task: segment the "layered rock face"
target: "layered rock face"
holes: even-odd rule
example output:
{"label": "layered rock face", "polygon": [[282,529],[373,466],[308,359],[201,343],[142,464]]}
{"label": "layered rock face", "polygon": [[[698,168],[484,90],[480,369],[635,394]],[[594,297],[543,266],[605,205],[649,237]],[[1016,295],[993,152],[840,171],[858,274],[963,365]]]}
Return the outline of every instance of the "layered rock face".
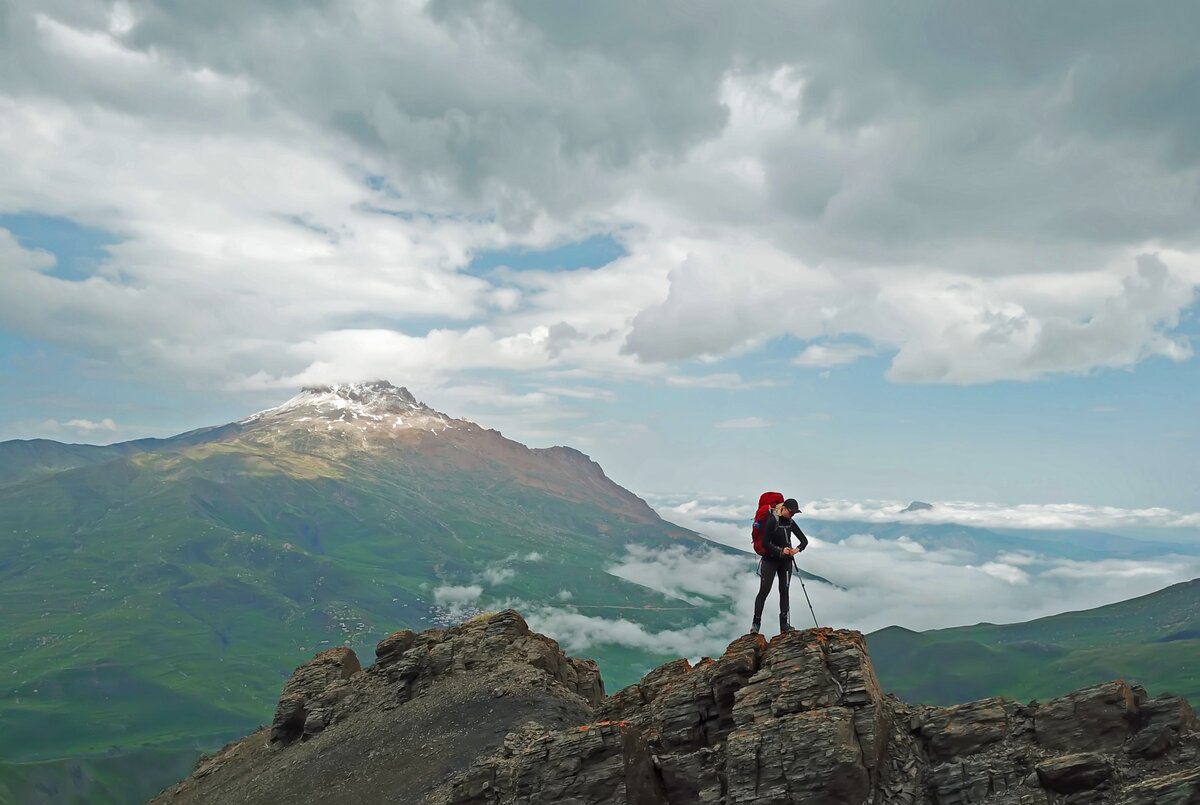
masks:
{"label": "layered rock face", "polygon": [[563,729],[588,722],[605,695],[595,662],[566,657],[554,640],[532,633],[520,615],[511,610],[476,619],[447,630],[395,632],[377,645],[375,662],[363,670],[352,649],[331,648],[298,668],[284,687],[272,724],[202,760],[189,778],[163,792],[152,802],[227,805],[295,803],[409,803],[445,800],[452,777],[479,757],[498,751],[509,734],[531,723]]}
{"label": "layered rock face", "polygon": [[363,670],[350,649],[331,649],[298,668],[283,690],[273,724],[202,763],[191,777],[159,796],[158,802],[418,802],[493,805],[544,803],[726,804],[773,803],[948,805],[955,803],[1200,803],[1200,733],[1188,702],[1114,681],[1044,703],[1021,704],[997,698],[946,708],[912,706],[882,694],[860,633],[825,629],[791,632],[770,641],[748,635],[733,642],[719,659],[672,662],[648,673],[639,683],[606,698],[595,664],[565,657],[553,640],[532,633],[517,613],[508,610],[445,631],[397,632],[378,644],[376,663]]}

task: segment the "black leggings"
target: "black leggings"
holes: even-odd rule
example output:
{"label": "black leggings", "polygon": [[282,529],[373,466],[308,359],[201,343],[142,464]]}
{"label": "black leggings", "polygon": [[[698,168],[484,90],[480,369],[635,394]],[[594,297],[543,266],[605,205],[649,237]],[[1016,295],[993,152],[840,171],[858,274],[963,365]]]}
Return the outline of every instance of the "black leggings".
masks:
{"label": "black leggings", "polygon": [[786,615],[789,611],[789,587],[792,564],[790,557],[777,560],[769,557],[763,557],[761,561],[761,577],[760,588],[755,600],[754,617],[754,622],[760,622],[766,598],[774,580],[777,576],[779,593],[781,615]]}

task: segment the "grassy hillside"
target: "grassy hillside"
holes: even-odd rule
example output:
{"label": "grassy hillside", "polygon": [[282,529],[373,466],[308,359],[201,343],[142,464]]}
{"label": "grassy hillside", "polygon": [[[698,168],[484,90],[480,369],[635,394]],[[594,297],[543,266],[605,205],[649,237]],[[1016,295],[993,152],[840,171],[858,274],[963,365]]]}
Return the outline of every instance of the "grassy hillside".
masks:
{"label": "grassy hillside", "polygon": [[1082,686],[1116,678],[1142,683],[1153,693],[1169,692],[1184,696],[1200,707],[1200,578],[1146,596],[1090,610],[1060,614],[1023,623],[1001,625],[985,624],[919,633],[893,626],[868,635],[868,643],[880,681],[887,690],[908,701],[946,705],[998,694],[1022,700],[1053,697]]}
{"label": "grassy hillside", "polygon": [[163,788],[163,780],[181,779],[192,771],[201,752],[166,748],[129,749],[107,756],[24,763],[0,762],[0,803],[29,803],[52,802],[73,805],[90,805],[94,803],[138,803],[147,801]]}
{"label": "grassy hillside", "polygon": [[[6,614],[0,641],[0,792],[38,788],[49,802],[66,802],[84,787],[87,802],[122,802],[179,778],[199,749],[211,749],[269,720],[282,684],[294,667],[325,646],[349,643],[371,661],[373,643],[396,628],[425,629],[449,614],[434,601],[438,587],[480,585],[482,607],[504,601],[551,602],[568,589],[573,603],[629,606],[623,614],[652,630],[688,626],[716,614],[710,606],[692,606],[604,572],[630,542],[647,546],[710,545],[694,534],[666,523],[574,450],[531,451],[490,432],[482,439],[405,444],[351,454],[239,436],[128,451],[105,462],[79,461],[67,470],[27,461],[23,478],[0,487],[0,610]],[[667,657],[616,649],[599,654],[607,685],[616,690]],[[145,775],[129,775],[145,752],[165,752]]]}

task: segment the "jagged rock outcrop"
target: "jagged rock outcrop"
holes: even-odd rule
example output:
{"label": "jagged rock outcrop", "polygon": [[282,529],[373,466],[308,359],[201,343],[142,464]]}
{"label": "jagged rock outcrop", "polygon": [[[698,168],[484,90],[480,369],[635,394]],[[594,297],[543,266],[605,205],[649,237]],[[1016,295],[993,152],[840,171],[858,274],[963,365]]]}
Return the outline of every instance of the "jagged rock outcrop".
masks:
{"label": "jagged rock outcrop", "polygon": [[768,641],[753,635],[738,638],[718,659],[678,660],[649,672],[640,682],[606,698],[595,663],[566,657],[553,640],[531,632],[519,614],[508,610],[446,630],[396,632],[379,643],[374,664],[362,670],[350,649],[331,649],[299,667],[285,686],[273,723],[201,764],[191,777],[159,796],[161,803],[426,802],[449,805],[516,805],[520,803],[745,805],[752,803],[915,805],[1074,803],[1200,803],[1200,737],[1188,702],[1115,680],[1048,701],[1023,704],[996,697],[947,708],[911,705],[882,694],[860,633],[826,629],[791,632]]}
{"label": "jagged rock outcrop", "polygon": [[338,700],[340,691],[348,691],[348,680],[362,669],[357,657],[350,648],[337,647],[322,652],[298,669],[286,684],[277,706],[271,729],[271,740],[286,743],[322,731],[332,716],[332,707]]}
{"label": "jagged rock outcrop", "polygon": [[554,730],[587,723],[605,694],[595,662],[566,657],[555,641],[531,632],[521,616],[511,610],[475,619],[450,629],[394,633],[377,645],[375,662],[363,670],[350,648],[330,649],[297,668],[284,688],[273,723],[203,760],[189,778],[163,792],[153,802],[234,805],[278,803],[401,803],[437,801],[453,777],[477,758],[500,749],[508,735],[532,722]]}

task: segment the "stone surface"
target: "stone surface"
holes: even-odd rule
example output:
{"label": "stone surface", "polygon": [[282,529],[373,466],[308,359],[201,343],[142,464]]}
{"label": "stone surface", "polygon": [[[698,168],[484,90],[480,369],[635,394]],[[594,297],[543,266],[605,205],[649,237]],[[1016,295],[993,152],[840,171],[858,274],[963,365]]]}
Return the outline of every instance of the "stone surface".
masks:
{"label": "stone surface", "polygon": [[1140,695],[1123,681],[1115,681],[1079,690],[1046,703],[1039,711],[1035,720],[1035,728],[1038,742],[1049,749],[1110,749],[1120,746],[1135,730],[1139,721],[1138,707]]}
{"label": "stone surface", "polygon": [[1200,766],[1189,769],[1149,779],[1132,785],[1118,801],[1122,805],[1197,805],[1200,801]]}
{"label": "stone surface", "polygon": [[338,696],[338,691],[351,676],[363,670],[355,653],[351,648],[337,647],[322,652],[296,669],[284,687],[271,727],[271,741],[287,743],[304,738],[323,729],[330,713],[318,703],[332,703]]}
{"label": "stone surface", "polygon": [[401,658],[417,639],[417,634],[410,630],[402,630],[393,633],[378,643],[375,650],[377,664],[386,664]]}
{"label": "stone surface", "polygon": [[1192,708],[1188,702],[1180,697],[1169,694],[1165,694],[1157,697],[1146,699],[1141,702],[1139,709],[1141,723],[1143,727],[1165,726],[1178,732],[1197,728],[1197,720]]}
{"label": "stone surface", "polygon": [[1111,763],[1106,756],[1096,753],[1079,753],[1056,757],[1038,764],[1036,770],[1039,779],[1045,788],[1061,793],[1070,794],[1079,791],[1093,790],[1108,780],[1112,773]]}
{"label": "stone surface", "polygon": [[1156,725],[1145,728],[1131,739],[1125,746],[1125,751],[1132,755],[1145,759],[1152,759],[1160,757],[1168,752],[1179,741],[1179,734],[1177,730],[1165,725]]}
{"label": "stone surface", "polygon": [[759,720],[733,733],[725,746],[728,786],[727,803],[794,802],[866,802],[873,787],[855,731],[852,711],[842,708],[789,713],[773,718]]}
{"label": "stone surface", "polygon": [[932,759],[942,761],[973,754],[990,745],[1003,741],[1008,732],[1008,717],[1004,700],[996,697],[956,706],[943,708],[933,711],[920,729]]}
{"label": "stone surface", "polygon": [[915,706],[882,694],[860,633],[820,628],[790,632],[768,641],[757,635],[740,636],[717,659],[674,660],[607,698],[595,663],[565,656],[555,641],[531,632],[519,614],[510,610],[473,619],[450,629],[394,632],[377,645],[375,663],[363,670],[350,649],[331,649],[299,667],[282,689],[273,724],[205,759],[190,777],[158,796],[156,803],[423,802],[435,805],[618,805],[748,805],[752,803],[820,803],[824,805],[1132,805],[1200,803],[1200,733],[1188,702],[1114,680],[1039,704],[992,698],[950,707]]}

